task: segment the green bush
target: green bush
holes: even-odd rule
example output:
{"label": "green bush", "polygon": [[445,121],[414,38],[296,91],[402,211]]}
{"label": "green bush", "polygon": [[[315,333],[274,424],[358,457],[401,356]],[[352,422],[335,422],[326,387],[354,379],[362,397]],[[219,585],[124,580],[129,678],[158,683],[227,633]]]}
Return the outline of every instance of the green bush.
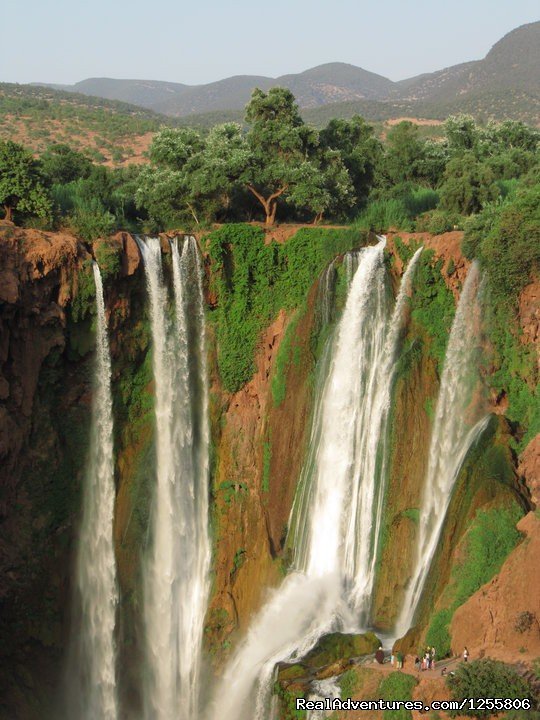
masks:
{"label": "green bush", "polygon": [[461,216],[455,213],[451,213],[440,210],[436,210],[425,213],[416,219],[416,230],[419,232],[428,232],[432,234],[441,234],[461,227],[463,220]]}
{"label": "green bush", "polygon": [[264,232],[259,228],[243,225],[226,225],[209,235],[209,253],[215,268],[216,288],[219,300],[217,314],[218,360],[220,373],[225,390],[235,392],[250,379],[254,370],[255,347],[258,333],[273,315],[274,299],[271,292],[276,273],[275,246],[264,244]]}
{"label": "green bush", "polygon": [[76,293],[71,304],[71,318],[76,323],[85,319],[89,315],[95,315],[95,294],[96,296],[95,283],[92,268],[92,264],[90,260],[85,260],[77,275],[77,284]]}
{"label": "green bush", "polygon": [[101,237],[105,237],[114,231],[116,223],[114,215],[107,211],[99,208],[96,203],[95,208],[87,209],[78,208],[68,218],[70,226],[75,234],[82,239],[86,241],[91,241]]}
{"label": "green bush", "polygon": [[523,449],[529,440],[540,431],[540,403],[538,399],[538,369],[534,347],[521,341],[521,330],[517,321],[517,314],[519,294],[540,266],[540,183],[536,172],[532,172],[520,181],[519,188],[508,196],[506,201],[489,205],[478,215],[467,222],[462,249],[468,258],[478,258],[487,277],[487,291],[485,299],[485,325],[493,348],[492,371],[487,378],[495,396],[504,391],[508,399],[507,417],[521,429],[517,434],[521,436],[517,450]]}
{"label": "green bush", "polygon": [[[397,671],[390,674],[383,679],[379,686],[379,694],[380,698],[388,701],[397,700],[412,700],[412,689],[417,685],[417,681],[412,675]],[[411,720],[412,712],[402,707],[397,710],[383,710],[383,716],[384,720]]]}
{"label": "green bush", "polygon": [[279,306],[289,309],[297,307],[304,301],[313,283],[332,259],[350,250],[359,248],[367,242],[367,235],[355,229],[302,228],[284,244],[279,246],[278,253],[280,271],[276,289]]}
{"label": "green bush", "polygon": [[95,257],[100,269],[100,271],[104,281],[110,278],[118,276],[121,266],[121,251],[118,243],[105,241],[98,244],[95,248]]}
{"label": "green bush", "polygon": [[[467,663],[460,663],[454,675],[447,678],[447,684],[454,700],[462,701],[468,698],[497,698],[522,699],[531,697],[530,689],[526,681],[519,676],[514,668],[499,661],[488,659],[482,659]],[[491,710],[473,710],[465,707],[463,710],[453,711],[453,715],[466,715],[479,718],[491,716],[495,713]]]}
{"label": "green bush", "polygon": [[339,679],[339,684],[341,691],[340,695],[342,699],[351,698],[358,687],[359,681],[356,671],[353,669],[349,669],[342,674]]}
{"label": "green bush", "polygon": [[371,201],[354,222],[354,226],[362,230],[378,232],[385,232],[391,228],[406,231],[411,231],[413,227],[409,212],[405,203],[402,199],[390,198]]}
{"label": "green bush", "polygon": [[404,203],[410,217],[413,218],[425,212],[434,210],[437,206],[439,202],[439,196],[437,192],[431,188],[419,187],[411,190],[404,198]]}

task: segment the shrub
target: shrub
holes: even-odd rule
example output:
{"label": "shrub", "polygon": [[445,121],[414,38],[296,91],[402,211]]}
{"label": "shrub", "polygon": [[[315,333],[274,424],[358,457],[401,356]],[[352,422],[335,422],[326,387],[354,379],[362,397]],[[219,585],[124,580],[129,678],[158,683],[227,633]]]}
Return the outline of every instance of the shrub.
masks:
{"label": "shrub", "polygon": [[431,188],[419,187],[413,189],[404,199],[404,203],[409,215],[413,218],[421,214],[435,209],[439,202],[439,196],[437,192]]}
{"label": "shrub", "polygon": [[454,230],[462,225],[462,219],[459,214],[446,212],[441,210],[433,210],[435,211],[425,213],[418,218],[416,222],[416,230],[420,232],[429,232],[433,234],[440,234]]}
{"label": "shrub", "polygon": [[[506,698],[517,699],[530,698],[530,689],[526,681],[522,679],[512,667],[502,662],[489,659],[482,659],[468,663],[459,664],[454,676],[447,677],[447,684],[454,700],[462,701],[468,698]],[[458,714],[474,717],[487,717],[493,714],[493,710],[475,710],[468,708],[453,712],[454,716]]]}
{"label": "shrub", "polygon": [[341,691],[341,697],[344,699],[352,697],[359,684],[359,680],[356,671],[353,669],[349,669],[343,673],[339,679],[339,683]]}
{"label": "shrub", "polygon": [[535,615],[529,611],[524,611],[519,613],[514,624],[514,628],[517,632],[522,633],[528,632],[532,626],[536,619]]}
{"label": "shrub", "polygon": [[113,215],[107,211],[92,211],[77,209],[69,218],[69,223],[73,231],[77,236],[86,241],[91,241],[95,239],[109,235],[114,230],[115,224],[115,219]]}
{"label": "shrub", "polygon": [[[379,685],[379,692],[380,698],[388,701],[397,700],[410,700],[412,697],[412,689],[417,685],[417,681],[413,676],[397,671],[385,677]],[[409,720],[413,717],[411,711],[402,707],[397,710],[383,710],[383,716],[384,720]]]}
{"label": "shrub", "polygon": [[356,228],[377,232],[383,232],[391,228],[399,230],[408,231],[412,230],[412,224],[409,212],[404,201],[401,199],[390,198],[377,200],[370,202],[363,212],[359,215],[354,224]]}
{"label": "shrub", "polygon": [[121,266],[121,261],[120,246],[116,243],[104,241],[96,245],[95,250],[95,256],[101,272],[104,281],[109,278],[115,277],[119,274]]}
{"label": "shrub", "polygon": [[74,322],[76,323],[84,319],[87,315],[91,315],[95,314],[95,297],[96,293],[91,261],[86,260],[80,269],[77,276],[77,289],[71,305],[71,316]]}

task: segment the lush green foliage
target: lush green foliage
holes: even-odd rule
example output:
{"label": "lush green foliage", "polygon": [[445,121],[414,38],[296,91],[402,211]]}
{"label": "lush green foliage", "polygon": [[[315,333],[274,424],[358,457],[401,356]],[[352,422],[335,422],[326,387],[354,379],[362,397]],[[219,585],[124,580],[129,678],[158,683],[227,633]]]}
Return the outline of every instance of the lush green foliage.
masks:
{"label": "lush green foliage", "polygon": [[[261,329],[272,319],[279,308],[294,309],[303,303],[312,284],[330,260],[342,252],[362,244],[364,237],[356,231],[326,230],[321,228],[301,229],[287,243],[278,246],[275,242],[265,245],[263,232],[260,228],[244,225],[226,225],[208,235],[210,257],[214,263],[216,290],[218,295],[217,322],[218,354],[219,370],[225,388],[233,393],[250,379],[254,369],[255,346]],[[279,402],[284,391],[277,380],[273,389]]]}
{"label": "lush green foliage", "polygon": [[258,228],[242,225],[223,227],[209,235],[209,251],[217,273],[218,311],[218,326],[219,368],[224,387],[231,392],[238,390],[253,374],[255,347],[259,330],[271,316],[274,305],[272,287],[276,272],[275,247],[264,245],[264,232]]}
{"label": "lush green foliage", "polygon": [[[531,691],[526,681],[518,675],[514,668],[500,661],[485,658],[468,663],[461,663],[456,670],[454,676],[447,677],[447,684],[451,692],[453,699],[461,701],[467,698],[482,698],[523,699],[531,697]],[[468,708],[458,711],[460,715],[464,714],[473,717],[488,717],[493,715],[493,710],[472,710]]]}
{"label": "lush green foliage", "polygon": [[305,720],[308,711],[296,709],[296,699],[304,697],[303,693],[295,689],[284,689],[280,683],[276,682],[274,686],[274,691],[280,701],[280,720]]}
{"label": "lush green foliage", "polygon": [[75,323],[83,320],[86,316],[95,314],[95,283],[92,271],[91,261],[87,260],[83,264],[77,275],[77,284],[75,296],[71,305],[71,315]]}
{"label": "lush green foliage", "polygon": [[4,142],[0,141],[0,203],[4,208],[6,218],[11,221],[13,211],[22,214],[36,215],[42,218],[49,218],[51,214],[51,204],[47,193],[40,179],[38,166],[31,154],[23,146],[10,141]]}
{"label": "lush green foliage", "polygon": [[538,400],[538,372],[534,348],[522,342],[516,317],[519,294],[538,269],[540,262],[540,186],[538,170],[523,178],[516,190],[501,203],[487,206],[482,213],[471,219],[466,228],[463,250],[469,258],[478,257],[487,277],[486,325],[494,350],[494,370],[487,379],[497,395],[504,391],[507,395],[509,404],[507,416],[523,428],[522,446],[540,430],[540,404]]}
{"label": "lush green foliage", "polygon": [[345,699],[353,697],[353,693],[354,693],[358,686],[358,677],[356,671],[353,669],[349,669],[342,674],[339,679],[339,683],[341,690],[341,698]]}
{"label": "lush green foliage", "polygon": [[[379,694],[380,698],[388,701],[397,700],[408,700],[412,699],[412,690],[417,684],[417,680],[411,675],[397,671],[386,676],[381,682],[379,686]],[[411,720],[412,712],[402,707],[397,710],[383,710],[383,716],[384,720]]]}
{"label": "lush green foliage", "polygon": [[455,310],[453,295],[446,285],[441,274],[443,259],[434,262],[434,250],[423,250],[416,271],[412,300],[412,318],[424,328],[429,339],[428,350],[437,361],[441,370],[449,333]]}
{"label": "lush green foliage", "polygon": [[69,145],[63,144],[53,144],[40,157],[40,164],[41,174],[48,185],[60,184],[60,185],[69,183],[78,179],[88,177],[92,170],[92,164],[86,155],[73,149]]}
{"label": "lush green foliage", "polygon": [[118,243],[114,243],[106,240],[97,244],[95,248],[95,255],[103,280],[118,276],[121,266],[121,247]]}

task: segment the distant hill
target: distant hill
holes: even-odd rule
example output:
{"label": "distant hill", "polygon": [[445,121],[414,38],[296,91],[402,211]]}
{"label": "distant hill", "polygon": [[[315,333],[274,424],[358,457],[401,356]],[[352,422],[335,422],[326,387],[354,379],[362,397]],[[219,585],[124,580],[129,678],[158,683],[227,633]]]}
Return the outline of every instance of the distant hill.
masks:
{"label": "distant hill", "polygon": [[147,109],[116,101],[58,90],[47,87],[0,83],[0,139],[8,139],[23,143],[35,152],[41,152],[54,143],[66,143],[84,152],[96,161],[112,165],[120,165],[142,162],[154,132],[164,125],[176,125],[175,119],[159,115]]}
{"label": "distant hill", "polygon": [[158,81],[132,80],[117,80],[106,78],[90,78],[77,83],[70,88],[75,92],[87,95],[101,97],[111,100],[116,100],[154,110],[161,104],[172,98],[177,98],[190,89],[188,85]]}
{"label": "distant hill", "polygon": [[265,90],[276,85],[286,86],[295,94],[305,121],[322,128],[333,117],[349,118],[358,113],[374,124],[381,134],[399,118],[411,118],[421,122],[423,133],[437,135],[439,123],[452,114],[467,112],[481,121],[516,119],[535,125],[540,125],[540,21],[515,29],[496,43],[483,60],[472,61],[398,82],[345,63],[330,63],[275,79],[261,76],[237,76],[200,86],[154,81],[99,78],[88,79],[71,86],[0,84],[0,139],[12,139],[27,145],[37,154],[53,143],[64,142],[84,151],[96,161],[117,166],[143,162],[154,132],[163,126],[188,125],[204,129],[226,121],[243,122],[244,108],[255,86]]}
{"label": "distant hill", "polygon": [[[329,63],[295,74],[284,75],[278,78],[244,75],[196,86],[149,80],[116,80],[108,78],[95,78],[81,81],[70,87],[56,86],[61,89],[135,104],[169,116],[181,118],[192,117],[196,123],[207,124],[207,113],[219,116],[228,111],[239,111],[243,109],[255,87],[265,90],[277,85],[289,88],[295,95],[301,108],[312,110],[325,106],[359,103],[358,108],[367,107],[367,117],[374,113],[383,118],[403,108],[417,116],[420,109],[437,117],[448,111],[449,104],[454,103],[490,117],[498,113],[496,98],[503,99],[502,117],[507,117],[513,106],[522,118],[535,123],[536,99],[540,97],[540,21],[513,30],[496,43],[484,59],[468,62],[397,82],[347,63]],[[502,96],[507,90],[514,94],[511,101]]]}
{"label": "distant hill", "polygon": [[540,22],[522,26],[510,32],[495,44],[483,60],[465,63],[402,81],[398,84],[400,88],[399,94],[402,99],[415,100],[419,99],[433,102],[448,101],[470,95],[489,92],[500,93],[507,90],[524,92],[532,96],[540,96]]}

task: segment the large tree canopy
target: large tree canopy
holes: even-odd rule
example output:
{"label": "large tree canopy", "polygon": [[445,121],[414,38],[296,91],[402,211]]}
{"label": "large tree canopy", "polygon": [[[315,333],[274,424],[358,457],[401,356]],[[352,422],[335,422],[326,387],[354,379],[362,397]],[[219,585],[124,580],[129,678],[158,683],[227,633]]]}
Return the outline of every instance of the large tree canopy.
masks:
{"label": "large tree canopy", "polygon": [[22,146],[11,141],[0,141],[0,203],[4,208],[6,220],[12,221],[14,211],[46,218],[51,217],[51,202],[41,182],[38,165],[31,154]]}
{"label": "large tree canopy", "polygon": [[246,122],[251,126],[246,139],[250,152],[249,161],[241,178],[250,192],[254,195],[264,208],[267,224],[273,224],[276,216],[278,199],[291,192],[297,183],[309,183],[314,175],[305,164],[310,162],[318,146],[318,133],[304,124],[292,93],[287,89],[276,87],[266,93],[256,88],[246,109]]}
{"label": "large tree canopy", "polygon": [[320,134],[321,145],[339,153],[348,172],[354,189],[354,199],[357,205],[365,204],[373,183],[376,166],[380,162],[383,152],[383,147],[380,141],[375,137],[373,127],[367,123],[362,117],[356,115],[349,120],[341,119],[332,119]]}

